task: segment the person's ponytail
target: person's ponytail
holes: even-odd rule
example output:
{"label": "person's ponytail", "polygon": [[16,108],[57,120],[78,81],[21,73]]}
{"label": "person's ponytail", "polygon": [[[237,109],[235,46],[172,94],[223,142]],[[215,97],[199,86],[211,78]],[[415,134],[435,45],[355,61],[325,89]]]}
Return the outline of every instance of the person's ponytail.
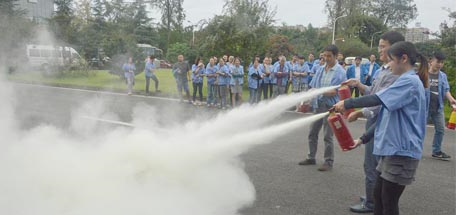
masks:
{"label": "person's ponytail", "polygon": [[421,62],[420,63],[419,67],[416,73],[419,77],[422,83],[424,88],[428,88],[429,86],[429,75],[428,73],[429,67],[427,59],[421,54],[417,52],[416,48],[413,43],[401,41],[396,43],[392,45],[388,51],[388,54],[390,58],[395,57],[399,59],[404,55],[407,55],[409,64],[414,67],[415,66],[417,61]]}
{"label": "person's ponytail", "polygon": [[429,69],[429,65],[427,59],[422,54],[418,53],[417,54],[417,58],[420,62],[420,65],[417,71],[417,73],[419,77],[423,84],[424,88],[428,88],[429,86],[429,75],[428,73]]}

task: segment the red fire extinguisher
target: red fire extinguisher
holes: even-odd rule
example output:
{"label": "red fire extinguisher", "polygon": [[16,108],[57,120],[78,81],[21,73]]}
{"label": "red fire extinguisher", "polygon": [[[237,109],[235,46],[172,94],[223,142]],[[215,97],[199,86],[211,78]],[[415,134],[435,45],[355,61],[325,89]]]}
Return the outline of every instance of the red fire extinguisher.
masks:
{"label": "red fire extinguisher", "polygon": [[456,105],[453,105],[453,110],[450,116],[449,123],[448,121],[447,128],[449,129],[456,130]]}
{"label": "red fire extinguisher", "polygon": [[[351,93],[350,88],[346,85],[342,85],[338,90],[338,94],[339,98],[341,101],[346,99],[351,98]],[[353,109],[349,109],[344,112],[344,118],[347,119],[350,113],[351,113],[355,110]]]}
{"label": "red fire extinguisher", "polygon": [[348,151],[352,149],[351,147],[354,146],[354,141],[346,125],[342,116],[342,114],[332,112],[328,118],[328,122],[343,152],[344,151]]}

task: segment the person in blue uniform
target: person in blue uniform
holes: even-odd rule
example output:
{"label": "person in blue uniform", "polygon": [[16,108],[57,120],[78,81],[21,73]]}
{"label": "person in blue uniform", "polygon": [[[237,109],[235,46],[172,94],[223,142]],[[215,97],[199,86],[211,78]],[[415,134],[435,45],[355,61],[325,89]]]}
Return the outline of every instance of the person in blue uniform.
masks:
{"label": "person in blue uniform", "polygon": [[127,86],[128,90],[128,95],[132,95],[133,87],[135,83],[135,74],[136,68],[132,58],[130,56],[127,63],[123,64],[122,68],[124,72],[124,76],[126,79]]}
{"label": "person in blue uniform", "polygon": [[441,150],[445,130],[444,107],[444,102],[446,98],[451,105],[456,105],[456,101],[450,92],[450,88],[446,74],[443,72],[441,70],[443,66],[445,58],[444,54],[440,52],[435,52],[430,62],[429,78],[430,80],[430,92],[429,115],[429,119],[433,122],[435,131],[433,139],[432,148],[432,157],[437,159],[444,160],[448,161],[452,157]]}
{"label": "person in blue uniform", "polygon": [[155,85],[155,92],[159,92],[158,88],[159,86],[159,81],[155,73],[156,73],[155,57],[153,56],[148,56],[147,61],[146,59],[145,69],[146,87],[146,94],[149,94],[150,80],[151,79],[154,81]]}
{"label": "person in blue uniform", "polygon": [[[374,144],[374,149],[373,153],[379,157],[379,162],[376,170],[380,173],[376,181],[374,192],[374,215],[399,215],[399,200],[406,186],[411,184],[414,180],[419,161],[422,157],[423,143],[426,131],[427,101],[425,89],[429,86],[428,73],[428,63],[425,57],[418,53],[413,43],[400,41],[392,45],[388,51],[389,58],[391,59],[390,65],[393,73],[399,76],[397,80],[389,87],[378,92],[376,94],[357,98],[352,98],[341,101],[334,105],[336,111],[343,112],[348,109],[381,105],[381,107],[375,127]],[[416,72],[413,65],[420,60],[420,66]],[[364,141],[356,141],[355,147]]]}
{"label": "person in blue uniform", "polygon": [[[192,100],[194,105],[201,105],[203,101],[203,91],[202,93],[203,86],[203,82],[205,74],[205,70],[204,66],[203,61],[202,59],[198,57],[195,62],[196,63],[192,65],[192,73],[191,75],[192,79],[193,91],[193,95]],[[196,97],[197,93],[199,96],[199,101],[196,101]]]}
{"label": "person in blue uniform", "polygon": [[[308,139],[309,152],[306,159],[300,162],[299,165],[316,165],[316,156],[320,129],[321,130],[323,126],[324,139],[324,162],[318,169],[318,171],[328,171],[333,168],[334,158],[334,152],[333,133],[329,125],[326,117],[316,121],[311,124]],[[346,81],[346,72],[344,68],[337,63],[336,57],[339,51],[336,45],[329,45],[324,52],[326,64],[319,69],[310,84],[312,88],[320,88],[334,86],[339,86],[342,82]],[[331,107],[339,101],[339,99],[336,88],[323,94],[314,99],[313,105],[314,113],[320,113],[327,112]]]}
{"label": "person in blue uniform", "polygon": [[217,90],[217,85],[216,81],[217,77],[216,71],[218,71],[218,67],[217,66],[214,58],[210,58],[209,62],[206,67],[205,72],[205,74],[207,82],[207,97],[206,104],[207,102],[207,107],[216,107],[217,102],[217,98],[216,94]]}
{"label": "person in blue uniform", "polygon": [[258,103],[258,97],[260,82],[263,79],[264,75],[261,70],[259,66],[259,61],[257,60],[255,60],[252,67],[249,69],[248,78],[248,86],[250,95],[249,98],[249,102],[250,104],[254,104]]}

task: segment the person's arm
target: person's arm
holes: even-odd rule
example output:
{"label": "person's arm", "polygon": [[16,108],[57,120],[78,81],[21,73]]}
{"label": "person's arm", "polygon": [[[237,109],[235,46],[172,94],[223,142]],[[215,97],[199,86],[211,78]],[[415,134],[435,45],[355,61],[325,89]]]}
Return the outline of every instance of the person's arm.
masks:
{"label": "person's arm", "polygon": [[310,71],[309,66],[305,64],[304,67],[304,73],[303,71],[302,76],[304,76],[304,77],[308,76]]}
{"label": "person's arm", "polygon": [[375,132],[376,124],[372,124],[367,130],[360,138],[361,139],[363,144],[365,144],[371,140],[375,136]]}
{"label": "person's arm", "polygon": [[366,132],[364,132],[362,136],[357,140],[354,140],[355,144],[351,147],[353,149],[358,147],[359,145],[368,143],[373,137],[374,139],[375,134],[375,130],[376,126],[375,123],[368,128]]}
{"label": "person's arm", "polygon": [[361,83],[360,80],[354,78],[350,78],[352,79],[347,80],[342,83],[342,85],[347,85],[351,87],[357,87],[363,95],[369,94],[367,93],[370,92],[370,88],[367,86]]}
{"label": "person's arm", "polygon": [[448,90],[445,95],[448,100],[449,101],[451,105],[456,105],[456,99],[452,96],[450,92]]}
{"label": "person's arm", "polygon": [[327,97],[331,97],[337,95],[337,90],[330,90],[328,91],[324,93],[323,92],[323,96]]}
{"label": "person's arm", "polygon": [[365,96],[356,98],[350,98],[345,100],[344,104],[344,108],[347,109],[358,108],[365,107],[369,107],[378,106],[382,104],[381,101],[378,96],[374,94],[374,95]]}
{"label": "person's arm", "polygon": [[377,95],[368,95],[370,96],[366,96],[355,98],[351,98],[344,100],[340,101],[336,104],[334,106],[335,110],[339,112],[344,112],[349,109],[365,107],[369,107],[381,105],[382,103],[380,99]]}
{"label": "person's arm", "polygon": [[442,82],[444,89],[443,89],[445,93],[444,96],[447,98],[451,105],[456,105],[456,101],[452,95],[451,96],[450,88],[447,77],[444,73],[441,73],[443,77],[442,78]]}

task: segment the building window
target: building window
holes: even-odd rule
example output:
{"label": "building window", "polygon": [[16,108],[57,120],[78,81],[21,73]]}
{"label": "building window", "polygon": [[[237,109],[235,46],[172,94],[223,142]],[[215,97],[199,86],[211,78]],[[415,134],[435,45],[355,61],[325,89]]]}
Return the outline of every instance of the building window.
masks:
{"label": "building window", "polygon": [[37,0],[28,0],[29,3],[37,3],[39,1]]}

